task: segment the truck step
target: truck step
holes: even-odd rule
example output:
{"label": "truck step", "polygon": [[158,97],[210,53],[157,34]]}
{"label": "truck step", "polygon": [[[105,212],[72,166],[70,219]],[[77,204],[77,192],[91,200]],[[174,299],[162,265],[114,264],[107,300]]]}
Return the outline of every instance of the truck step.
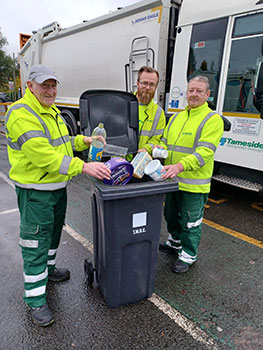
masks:
{"label": "truck step", "polygon": [[214,180],[229,184],[233,186],[234,186],[252,191],[258,192],[262,192],[263,190],[263,185],[261,184],[255,183],[245,180],[237,178],[218,174],[220,175],[215,175],[211,178]]}

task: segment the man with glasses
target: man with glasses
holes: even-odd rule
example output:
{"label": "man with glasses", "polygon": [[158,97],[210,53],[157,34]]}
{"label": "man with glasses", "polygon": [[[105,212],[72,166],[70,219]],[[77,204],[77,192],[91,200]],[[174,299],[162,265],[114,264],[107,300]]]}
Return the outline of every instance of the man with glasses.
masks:
{"label": "man with glasses", "polygon": [[166,124],[166,120],[164,112],[162,108],[156,104],[153,100],[159,81],[159,72],[152,68],[147,66],[142,66],[138,72],[137,85],[137,90],[136,94],[139,104],[139,141],[138,152],[143,152],[147,151],[151,156],[153,147],[159,144],[161,138]]}
{"label": "man with glasses", "polygon": [[46,286],[48,281],[61,282],[70,278],[70,271],[65,268],[56,268],[56,255],[65,218],[67,197],[66,186],[72,177],[82,173],[101,179],[110,179],[110,170],[101,162],[86,163],[73,155],[73,150],[80,151],[88,148],[94,138],[80,135],[70,138],[66,125],[54,103],[56,98],[58,80],[55,74],[49,67],[42,65],[31,66],[27,83],[27,87],[24,97],[11,105],[6,115],[6,121],[5,125],[6,131],[8,155],[11,167],[9,176],[15,184],[20,214],[20,237],[19,244],[21,248],[24,266],[24,301],[29,306],[34,321],[40,326],[47,326],[54,321],[53,314],[46,302]]}

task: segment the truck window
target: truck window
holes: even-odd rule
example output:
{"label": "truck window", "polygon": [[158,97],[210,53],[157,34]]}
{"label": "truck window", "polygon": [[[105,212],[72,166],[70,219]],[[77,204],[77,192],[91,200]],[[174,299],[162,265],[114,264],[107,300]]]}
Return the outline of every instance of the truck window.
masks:
{"label": "truck window", "polygon": [[206,22],[194,25],[193,28],[190,46],[190,50],[187,76],[188,82],[193,76],[200,75],[206,75],[210,83],[211,94],[208,101],[212,109],[216,108],[217,99],[221,68],[223,51],[227,22],[227,18],[223,18],[223,19]]}
{"label": "truck window", "polygon": [[253,14],[255,15],[244,16],[236,18],[232,35],[232,40],[226,87],[223,111],[228,112],[258,113],[258,112],[254,105],[255,91],[255,83],[259,65],[262,60],[263,23],[263,13]]}

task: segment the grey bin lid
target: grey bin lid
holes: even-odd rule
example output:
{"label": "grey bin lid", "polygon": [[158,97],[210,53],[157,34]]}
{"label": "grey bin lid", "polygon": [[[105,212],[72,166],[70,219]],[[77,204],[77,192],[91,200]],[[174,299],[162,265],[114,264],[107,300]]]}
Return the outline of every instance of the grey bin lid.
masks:
{"label": "grey bin lid", "polygon": [[80,127],[83,135],[90,136],[94,128],[101,122],[103,123],[107,133],[107,143],[114,145],[128,148],[128,154],[137,152],[139,135],[138,128],[138,102],[136,96],[125,91],[111,90],[86,90],[80,97]]}

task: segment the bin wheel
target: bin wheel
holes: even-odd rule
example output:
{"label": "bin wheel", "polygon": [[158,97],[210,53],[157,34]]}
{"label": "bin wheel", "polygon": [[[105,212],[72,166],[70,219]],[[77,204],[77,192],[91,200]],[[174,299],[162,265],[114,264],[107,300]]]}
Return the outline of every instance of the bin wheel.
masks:
{"label": "bin wheel", "polygon": [[94,271],[93,264],[87,259],[85,259],[84,264],[85,279],[86,279],[88,285],[92,285],[94,281]]}

